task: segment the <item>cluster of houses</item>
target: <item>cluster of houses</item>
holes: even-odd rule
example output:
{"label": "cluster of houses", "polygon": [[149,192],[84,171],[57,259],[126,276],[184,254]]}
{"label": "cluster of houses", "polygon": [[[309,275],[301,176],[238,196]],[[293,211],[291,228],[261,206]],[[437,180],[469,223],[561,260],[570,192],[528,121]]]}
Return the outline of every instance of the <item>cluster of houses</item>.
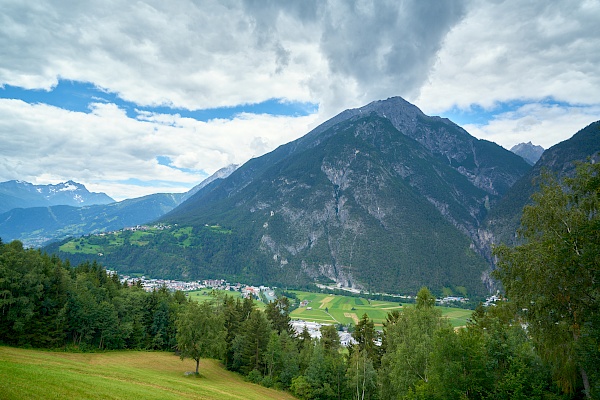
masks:
{"label": "cluster of houses", "polygon": [[118,233],[119,232],[130,231],[134,232],[138,231],[159,230],[166,230],[171,228],[171,225],[157,224],[152,226],[144,225],[138,225],[131,227],[126,227],[120,230],[103,232],[87,235],[90,236],[105,236]]}
{"label": "cluster of houses", "polygon": [[[232,284],[223,279],[212,279],[197,281],[183,281],[163,279],[149,279],[144,276],[138,277],[133,277],[126,275],[119,277],[122,284],[126,283],[131,286],[140,284],[146,291],[150,292],[164,287],[172,291],[192,291],[205,289],[230,291],[239,292],[243,298],[250,297],[259,300],[264,298],[268,301],[275,300],[274,290],[266,286],[254,286],[238,283]],[[110,274],[116,274],[116,271],[106,270]]]}
{"label": "cluster of houses", "polygon": [[[323,324],[315,322],[311,322],[302,320],[292,320],[290,323],[294,330],[297,335],[300,335],[304,331],[305,327],[313,339],[321,339],[321,327],[328,324]],[[353,335],[345,330],[343,331],[338,331],[340,343],[343,347],[348,347],[352,345],[357,343],[355,339],[351,336]]]}

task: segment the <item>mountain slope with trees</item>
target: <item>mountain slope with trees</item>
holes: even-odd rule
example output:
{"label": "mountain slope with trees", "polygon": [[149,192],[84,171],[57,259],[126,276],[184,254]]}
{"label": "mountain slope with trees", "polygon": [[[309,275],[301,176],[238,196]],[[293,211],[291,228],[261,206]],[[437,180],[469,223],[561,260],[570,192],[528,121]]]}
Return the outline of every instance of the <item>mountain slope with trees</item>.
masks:
{"label": "mountain slope with trees", "polygon": [[516,232],[519,225],[523,207],[530,203],[532,194],[539,189],[539,180],[544,170],[558,177],[569,177],[575,174],[577,162],[585,162],[589,159],[595,162],[600,162],[600,121],[596,121],[576,133],[570,138],[553,146],[545,151],[531,170],[526,173],[490,211],[483,226],[486,231],[490,232],[495,243],[514,244],[516,239]]}
{"label": "mountain slope with trees", "polygon": [[79,236],[111,231],[151,223],[167,213],[205,187],[226,177],[236,169],[237,165],[231,165],[219,170],[186,193],[161,193],[105,204],[77,207],[66,205],[43,207],[16,208],[0,215],[0,237],[6,241],[19,240],[27,246],[38,247],[73,236]]}
{"label": "mountain slope with trees", "polygon": [[164,222],[196,226],[219,224],[230,229],[234,235],[246,237],[251,248],[237,247],[230,262],[244,264],[244,259],[265,259],[268,268],[261,267],[260,277],[271,282],[295,284],[313,279],[332,280],[344,285],[376,290],[416,292],[423,282],[436,288],[465,286],[472,292],[482,292],[481,275],[486,266],[478,251],[477,230],[487,211],[529,167],[523,159],[490,142],[475,139],[461,128],[445,119],[426,116],[416,107],[400,98],[391,98],[359,109],[346,111],[299,139],[245,164],[220,183],[199,192],[163,218]]}

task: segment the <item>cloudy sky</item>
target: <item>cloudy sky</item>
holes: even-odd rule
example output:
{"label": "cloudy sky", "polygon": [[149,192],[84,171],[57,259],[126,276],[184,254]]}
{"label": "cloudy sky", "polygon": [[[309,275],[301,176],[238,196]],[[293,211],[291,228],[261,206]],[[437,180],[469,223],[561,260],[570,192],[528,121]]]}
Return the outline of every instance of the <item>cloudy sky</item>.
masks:
{"label": "cloudy sky", "polygon": [[393,96],[402,96],[428,114],[448,117],[479,138],[491,140],[507,148],[527,140],[549,148],[600,117],[600,0],[563,1],[395,0],[351,1],[323,0],[117,1],[44,1],[0,0],[0,181],[19,179],[38,184],[55,183],[72,179],[95,191],[103,191],[118,200],[159,192],[179,192],[187,190],[218,169],[232,163],[242,163],[297,138],[339,112]]}

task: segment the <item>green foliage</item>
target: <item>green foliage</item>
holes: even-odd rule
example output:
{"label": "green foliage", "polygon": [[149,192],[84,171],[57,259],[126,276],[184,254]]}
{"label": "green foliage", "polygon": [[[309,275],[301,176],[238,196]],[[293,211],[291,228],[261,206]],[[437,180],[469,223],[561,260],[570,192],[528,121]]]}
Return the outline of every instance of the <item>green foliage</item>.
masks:
{"label": "green foliage", "polygon": [[[598,364],[594,362],[598,357],[598,333],[600,329],[598,322],[600,291],[599,283],[600,245],[600,164],[579,164],[576,176],[561,183],[549,175],[545,175],[540,191],[533,196],[533,204],[524,208],[521,233],[524,243],[513,248],[501,246],[494,251],[500,260],[497,275],[505,286],[508,297],[515,302],[524,321],[528,323],[528,329],[542,358],[552,366],[555,380],[566,393],[575,393],[582,389],[588,396],[595,395],[596,388],[590,385],[589,375],[598,376]],[[585,344],[579,345],[582,337]]]}
{"label": "green foliage", "polygon": [[177,341],[177,347],[180,353],[181,359],[190,358],[196,361],[196,374],[198,374],[199,363],[201,358],[221,358],[225,348],[225,337],[226,333],[224,325],[224,317],[208,302],[198,303],[194,301],[188,301],[178,315],[176,321],[177,333],[176,337]]}
{"label": "green foliage", "polygon": [[271,325],[280,335],[282,332],[290,334],[292,330],[290,323],[290,303],[288,297],[282,297],[278,296],[274,301],[267,303],[265,311],[267,317],[271,323]]}
{"label": "green foliage", "polygon": [[79,349],[106,349],[137,348],[170,349],[175,343],[174,319],[183,298],[163,290],[147,293],[138,287],[123,287],[116,276],[109,276],[103,267],[95,263],[83,263],[73,269],[68,262],[64,263],[56,256],[49,256],[36,250],[24,249],[20,242],[15,241],[8,244],[0,244],[0,342],[11,345],[43,347],[71,347]]}
{"label": "green foliage", "polygon": [[405,307],[402,312],[391,317],[385,328],[385,353],[382,357],[379,375],[381,386],[381,397],[385,399],[394,398],[402,398],[409,395],[409,391],[415,391],[420,382],[428,383],[431,373],[430,365],[434,348],[434,339],[436,332],[450,327],[449,322],[441,317],[441,312],[431,304],[429,291],[425,289],[419,292],[421,296],[418,305]]}

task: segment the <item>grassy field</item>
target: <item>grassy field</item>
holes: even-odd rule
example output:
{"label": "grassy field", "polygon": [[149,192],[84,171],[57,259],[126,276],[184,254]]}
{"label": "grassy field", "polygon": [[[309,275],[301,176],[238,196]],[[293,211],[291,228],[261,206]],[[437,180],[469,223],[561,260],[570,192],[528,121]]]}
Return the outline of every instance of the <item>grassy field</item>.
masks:
{"label": "grassy field", "polygon": [[195,371],[195,362],[187,359],[183,361],[172,353],[158,352],[122,351],[102,353],[68,353],[0,347],[0,399],[63,399],[67,398],[104,399],[233,399],[294,399],[287,393],[273,390],[246,382],[239,375],[226,371],[216,360],[202,360],[200,364],[200,378],[193,375],[185,376],[185,371]]}
{"label": "grassy field", "polygon": [[[301,307],[293,311],[290,316],[294,319],[300,319],[325,323],[339,323],[346,324],[351,323],[356,324],[365,312],[374,322],[376,326],[381,326],[385,320],[388,313],[394,310],[401,310],[404,305],[399,303],[374,300],[370,300],[364,298],[297,291],[293,291],[300,300],[306,300],[309,302],[307,307]],[[448,318],[454,327],[465,325],[467,319],[472,314],[472,310],[468,310],[448,307],[439,307],[443,315]]]}
{"label": "grassy field", "polygon": [[[291,318],[322,323],[340,324],[356,324],[365,312],[374,322],[376,327],[381,327],[389,312],[400,309],[408,304],[367,299],[362,297],[356,297],[299,291],[290,291],[296,294],[300,301],[306,300],[310,303],[305,307],[300,307],[291,312]],[[447,317],[454,327],[465,326],[467,320],[472,314],[472,310],[448,307],[439,307],[443,316]],[[189,297],[199,302],[214,299],[210,290],[202,290],[198,291],[187,292]],[[265,309],[265,304],[255,300],[255,306],[260,309]],[[222,292],[231,296],[241,296],[236,292]]]}

